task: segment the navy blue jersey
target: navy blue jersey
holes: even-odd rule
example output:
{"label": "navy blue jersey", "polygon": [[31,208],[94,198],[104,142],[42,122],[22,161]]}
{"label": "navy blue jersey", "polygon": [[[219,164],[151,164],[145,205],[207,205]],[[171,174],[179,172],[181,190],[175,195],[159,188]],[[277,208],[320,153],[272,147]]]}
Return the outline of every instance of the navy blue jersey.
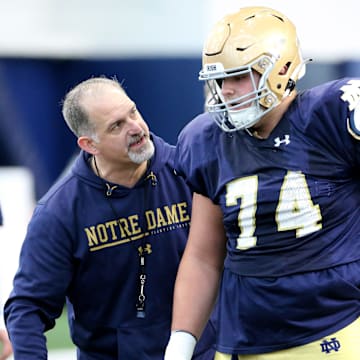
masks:
{"label": "navy blue jersey", "polygon": [[3,216],[2,218],[1,206],[0,208],[0,226],[3,225]]}
{"label": "navy blue jersey", "polygon": [[[259,139],[244,132],[224,133],[207,114],[200,115],[187,125],[178,138],[176,170],[183,175],[194,191],[209,198],[221,207],[228,241],[224,275],[220,296],[221,311],[220,318],[219,350],[224,352],[261,353],[303,344],[335,331],[354,320],[360,315],[360,286],[359,265],[355,268],[347,266],[360,260],[360,114],[354,109],[360,98],[360,80],[343,79],[325,84],[298,94],[286,113],[267,139]],[[326,272],[330,269],[337,269],[339,280],[334,274]],[[341,273],[347,274],[341,282]]]}
{"label": "navy blue jersey", "polygon": [[[82,152],[71,169],[38,203],[28,228],[28,232],[21,251],[21,265],[15,277],[13,290],[5,306],[6,323],[13,344],[15,357],[30,359],[46,358],[46,351],[43,330],[53,328],[55,319],[61,314],[66,296],[72,341],[80,348],[79,359],[136,359],[161,360],[170,334],[173,288],[178,266],[186,243],[190,222],[192,194],[182,178],[174,173],[173,166],[174,148],[152,134],[155,147],[155,154],[144,177],[132,188],[106,183],[93,173],[89,165],[89,155]],[[200,353],[213,341],[211,332],[207,332],[199,346]],[[145,295],[145,308],[139,312],[146,317],[138,317],[138,299],[141,293]],[[142,290],[139,276],[146,274],[145,286]],[[140,264],[140,256],[144,254],[145,264]]]}

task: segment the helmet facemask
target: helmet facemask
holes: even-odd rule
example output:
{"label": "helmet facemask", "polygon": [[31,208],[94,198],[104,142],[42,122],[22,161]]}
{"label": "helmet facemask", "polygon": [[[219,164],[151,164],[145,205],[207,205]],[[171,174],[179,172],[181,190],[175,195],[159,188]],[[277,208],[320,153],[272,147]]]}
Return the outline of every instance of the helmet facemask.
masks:
{"label": "helmet facemask", "polygon": [[[229,69],[225,72],[220,64],[213,64],[200,72],[200,80],[206,80],[209,92],[206,104],[206,108],[220,128],[227,132],[232,132],[249,128],[259,121],[261,117],[275,107],[278,103],[277,97],[272,92],[267,85],[267,80],[276,60],[270,56],[265,55],[245,66],[234,69]],[[221,88],[223,79],[230,77],[249,75],[251,80],[253,90],[242,96],[225,101]],[[259,80],[255,80],[254,71],[257,71],[260,75]],[[266,103],[267,107],[262,106]]]}

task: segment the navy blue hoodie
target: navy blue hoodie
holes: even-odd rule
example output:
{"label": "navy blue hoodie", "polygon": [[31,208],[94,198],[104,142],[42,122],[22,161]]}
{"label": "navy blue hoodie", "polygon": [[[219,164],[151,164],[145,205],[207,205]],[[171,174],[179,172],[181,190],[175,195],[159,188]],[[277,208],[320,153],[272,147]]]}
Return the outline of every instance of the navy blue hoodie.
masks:
{"label": "navy blue hoodie", "polygon": [[[181,177],[173,172],[174,148],[156,136],[152,135],[156,150],[146,174],[132,189],[106,182],[94,174],[89,165],[90,155],[81,151],[69,172],[58,181],[38,203],[28,227],[28,231],[20,254],[20,265],[14,280],[14,288],[5,306],[5,321],[13,345],[15,360],[46,359],[47,353],[44,332],[54,327],[55,319],[60,316],[66,299],[71,337],[78,349],[78,359],[162,360],[170,332],[173,288],[177,270],[186,242],[190,223],[192,195]],[[214,350],[205,351],[215,341],[210,324],[197,347],[198,359],[212,359]],[[138,296],[141,292],[140,275],[146,276],[143,292],[145,298],[144,317],[137,317]],[[145,260],[145,266],[140,265],[141,254]]]}

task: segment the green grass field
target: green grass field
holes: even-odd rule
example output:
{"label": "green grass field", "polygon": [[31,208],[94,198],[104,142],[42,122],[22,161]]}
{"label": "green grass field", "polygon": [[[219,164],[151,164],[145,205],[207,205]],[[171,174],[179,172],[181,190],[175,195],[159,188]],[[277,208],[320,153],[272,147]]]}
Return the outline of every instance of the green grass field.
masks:
{"label": "green grass field", "polygon": [[70,339],[69,330],[67,321],[66,310],[64,310],[60,318],[56,322],[55,328],[47,332],[46,333],[47,341],[49,350],[62,349],[68,349],[74,347]]}

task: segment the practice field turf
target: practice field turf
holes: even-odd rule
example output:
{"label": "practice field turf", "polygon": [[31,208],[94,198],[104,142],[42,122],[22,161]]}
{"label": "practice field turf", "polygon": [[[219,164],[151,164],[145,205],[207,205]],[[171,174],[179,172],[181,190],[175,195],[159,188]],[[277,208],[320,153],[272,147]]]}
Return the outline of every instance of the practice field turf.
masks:
{"label": "practice field turf", "polygon": [[68,325],[67,321],[66,310],[64,310],[60,318],[57,319],[55,328],[47,332],[46,333],[48,349],[62,349],[75,348],[70,339]]}

